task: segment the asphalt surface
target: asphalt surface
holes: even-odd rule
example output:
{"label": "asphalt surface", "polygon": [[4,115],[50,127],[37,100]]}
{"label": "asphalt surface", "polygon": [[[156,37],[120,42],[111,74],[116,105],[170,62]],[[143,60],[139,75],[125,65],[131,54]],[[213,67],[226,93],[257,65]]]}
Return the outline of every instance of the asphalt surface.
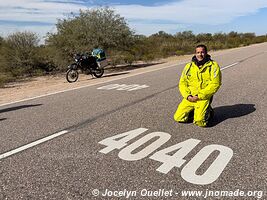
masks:
{"label": "asphalt surface", "polygon": [[[211,128],[202,128],[189,124],[178,124],[173,119],[173,115],[181,99],[177,86],[180,75],[185,64],[178,65],[92,86],[0,107],[0,199],[188,199],[266,199],[267,173],[266,153],[267,143],[266,86],[267,43],[226,51],[213,59],[221,66],[223,78],[223,85],[215,96],[212,104],[215,111],[215,115]],[[158,161],[149,157],[179,142],[179,146],[160,155]],[[130,131],[129,136],[106,140],[103,139]],[[198,196],[184,197],[186,191],[204,192]],[[169,169],[164,173],[159,171],[163,164]],[[117,88],[110,88],[106,90],[104,86],[116,84]],[[126,85],[133,85],[127,89],[137,89],[131,91],[127,91]],[[209,192],[209,197],[205,197],[206,192]],[[145,87],[138,89],[136,85]],[[56,137],[57,132],[63,134]]]}

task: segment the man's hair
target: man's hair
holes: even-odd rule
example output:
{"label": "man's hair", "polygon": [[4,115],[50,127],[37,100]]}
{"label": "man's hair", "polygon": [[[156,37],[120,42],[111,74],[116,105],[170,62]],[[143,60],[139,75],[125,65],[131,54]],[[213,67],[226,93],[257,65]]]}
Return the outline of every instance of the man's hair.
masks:
{"label": "man's hair", "polygon": [[207,54],[207,49],[206,45],[202,44],[200,44],[195,47],[197,48],[204,48],[204,49]]}

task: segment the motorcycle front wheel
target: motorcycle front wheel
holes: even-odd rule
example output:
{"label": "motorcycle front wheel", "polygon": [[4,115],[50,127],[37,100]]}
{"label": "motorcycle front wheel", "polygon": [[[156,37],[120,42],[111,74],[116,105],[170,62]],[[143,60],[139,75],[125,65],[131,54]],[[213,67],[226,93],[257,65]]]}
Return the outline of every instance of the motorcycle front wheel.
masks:
{"label": "motorcycle front wheel", "polygon": [[69,69],[67,72],[66,77],[67,81],[70,83],[76,82],[79,76],[79,75],[78,71],[73,69]]}
{"label": "motorcycle front wheel", "polygon": [[104,69],[102,68],[97,67],[93,72],[92,74],[97,78],[103,77],[102,76],[104,73]]}

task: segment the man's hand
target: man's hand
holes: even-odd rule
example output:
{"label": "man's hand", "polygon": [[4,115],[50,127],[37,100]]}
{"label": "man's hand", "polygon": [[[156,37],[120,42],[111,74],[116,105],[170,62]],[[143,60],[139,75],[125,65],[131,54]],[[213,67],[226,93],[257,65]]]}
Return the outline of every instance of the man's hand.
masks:
{"label": "man's hand", "polygon": [[198,96],[197,95],[193,96],[191,95],[189,96],[188,96],[187,100],[191,102],[195,102],[199,100]]}

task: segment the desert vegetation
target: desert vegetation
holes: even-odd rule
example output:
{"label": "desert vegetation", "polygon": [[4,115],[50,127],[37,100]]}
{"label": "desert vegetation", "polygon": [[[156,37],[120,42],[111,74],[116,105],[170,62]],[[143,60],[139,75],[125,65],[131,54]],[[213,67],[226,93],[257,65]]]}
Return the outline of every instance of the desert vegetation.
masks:
{"label": "desert vegetation", "polygon": [[27,31],[23,32],[16,32],[11,34],[6,37],[0,37],[0,86],[3,86],[5,83],[23,78],[54,73],[60,73],[66,71],[66,67],[72,60],[73,54],[78,52],[83,53],[90,53],[92,49],[98,47],[105,50],[111,66],[124,65],[130,65],[137,61],[149,62],[154,60],[171,56],[189,54],[193,53],[195,46],[200,43],[206,44],[209,50],[217,50],[244,46],[267,41],[267,35],[256,36],[255,33],[239,33],[234,31],[227,33],[205,33],[195,34],[191,31],[178,32],[174,34],[169,34],[163,31],[148,36],[135,34],[135,32],[129,28],[127,21],[113,10],[107,7],[98,8],[81,11],[77,15],[72,14],[66,19],[59,19],[56,24],[57,33],[47,33],[44,43],[40,43],[40,39],[36,33]]}

